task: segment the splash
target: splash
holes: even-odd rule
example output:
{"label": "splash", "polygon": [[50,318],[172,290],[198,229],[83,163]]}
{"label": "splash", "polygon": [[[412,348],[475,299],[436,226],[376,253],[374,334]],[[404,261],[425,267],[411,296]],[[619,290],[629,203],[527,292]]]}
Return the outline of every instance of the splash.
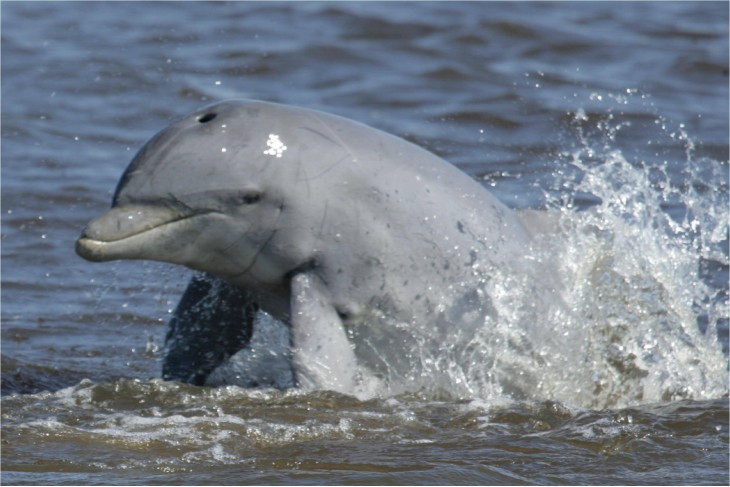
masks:
{"label": "splash", "polygon": [[610,110],[595,118],[579,108],[572,116],[569,129],[576,141],[573,148],[561,154],[558,172],[564,175],[555,184],[562,190],[546,192],[549,209],[540,215],[528,214],[528,222],[539,223],[531,258],[558,281],[559,296],[547,297],[551,304],[538,303],[531,279],[547,278],[544,274],[524,277],[507,271],[493,280],[497,320],[484,327],[479,337],[483,362],[467,372],[472,390],[480,397],[505,395],[520,399],[555,400],[584,407],[605,408],[684,399],[718,398],[728,393],[728,359],[722,348],[727,346],[728,304],[728,162],[697,156],[696,143],[681,124],[675,127],[661,116],[653,119],[656,140],[647,142],[655,147],[670,148],[682,158],[671,161],[628,156],[618,146],[618,132],[632,130],[632,124]]}

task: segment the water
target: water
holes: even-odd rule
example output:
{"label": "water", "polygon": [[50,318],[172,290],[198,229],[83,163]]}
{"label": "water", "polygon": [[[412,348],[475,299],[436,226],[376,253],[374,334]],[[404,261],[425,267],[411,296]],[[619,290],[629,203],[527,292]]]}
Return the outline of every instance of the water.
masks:
{"label": "water", "polygon": [[[46,3],[2,2],[2,481],[7,484],[176,484],[311,483],[382,484],[593,483],[728,484],[728,7],[726,3],[436,3],[430,4],[300,3]],[[116,181],[140,144],[174,118],[212,101],[231,97],[252,97],[331,111],[400,135],[443,156],[479,180],[512,208],[541,210],[537,220],[551,230],[534,240],[534,259],[555,265],[554,277],[563,283],[564,312],[534,318],[533,287],[504,270],[497,282],[499,319],[473,337],[473,362],[449,354],[449,349],[428,351],[434,386],[360,399],[327,392],[253,390],[232,386],[198,388],[159,381],[164,326],[190,274],[186,270],[154,263],[89,264],[75,256],[72,245],[87,221],[108,207]],[[252,351],[219,373],[216,380],[224,383],[264,355],[280,329],[265,321]],[[504,387],[521,379],[532,387]]]}

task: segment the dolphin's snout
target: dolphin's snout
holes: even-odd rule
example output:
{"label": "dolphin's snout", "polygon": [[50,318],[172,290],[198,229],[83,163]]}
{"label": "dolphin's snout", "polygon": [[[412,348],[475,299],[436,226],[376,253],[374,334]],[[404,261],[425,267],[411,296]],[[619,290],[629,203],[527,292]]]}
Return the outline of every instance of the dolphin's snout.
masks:
{"label": "dolphin's snout", "polygon": [[76,241],[75,248],[76,254],[87,260],[94,262],[100,262],[112,259],[105,258],[105,255],[100,247],[103,247],[103,242],[96,241],[92,239],[87,238],[84,232],[81,237]]}
{"label": "dolphin's snout", "polygon": [[99,262],[127,258],[134,258],[132,255],[140,242],[136,242],[131,238],[168,224],[189,217],[179,210],[163,206],[132,205],[113,208],[90,222],[82,233],[75,246],[76,253],[81,257],[90,261]]}
{"label": "dolphin's snout", "polygon": [[130,205],[113,208],[89,223],[84,232],[84,236],[96,240],[111,242],[130,237],[171,222],[190,216],[177,209],[164,206]]}

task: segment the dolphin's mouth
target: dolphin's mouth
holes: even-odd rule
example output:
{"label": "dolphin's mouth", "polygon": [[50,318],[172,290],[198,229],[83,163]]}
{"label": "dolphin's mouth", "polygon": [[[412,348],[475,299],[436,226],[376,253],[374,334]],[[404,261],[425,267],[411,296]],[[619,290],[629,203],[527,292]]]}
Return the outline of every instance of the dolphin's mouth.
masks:
{"label": "dolphin's mouth", "polygon": [[90,222],[76,243],[75,249],[77,254],[86,260],[98,262],[121,259],[147,258],[145,250],[164,239],[174,238],[180,226],[188,225],[189,220],[210,214],[211,211],[196,212],[173,207],[145,205],[132,205],[114,208]]}

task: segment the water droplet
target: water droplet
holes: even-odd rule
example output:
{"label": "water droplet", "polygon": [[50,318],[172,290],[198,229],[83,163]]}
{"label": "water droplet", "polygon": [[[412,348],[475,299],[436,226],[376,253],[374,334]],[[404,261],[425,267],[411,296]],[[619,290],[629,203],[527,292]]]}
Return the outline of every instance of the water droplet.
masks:
{"label": "water droplet", "polygon": [[281,141],[279,135],[274,134],[270,134],[266,144],[269,149],[265,150],[264,153],[266,155],[271,155],[281,159],[283,152],[287,150],[287,146]]}

